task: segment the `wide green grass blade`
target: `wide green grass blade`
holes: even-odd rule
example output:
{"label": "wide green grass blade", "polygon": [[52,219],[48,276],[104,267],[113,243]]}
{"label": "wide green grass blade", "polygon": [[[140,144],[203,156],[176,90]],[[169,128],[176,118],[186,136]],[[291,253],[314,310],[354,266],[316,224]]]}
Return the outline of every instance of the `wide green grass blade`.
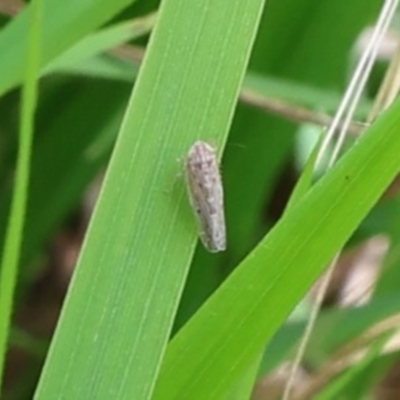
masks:
{"label": "wide green grass blade", "polygon": [[187,201],[183,180],[179,176],[182,160],[191,144],[199,138],[218,145],[219,152],[226,137],[263,4],[263,0],[234,0],[227,5],[223,0],[192,3],[179,0],[165,0],[123,123],[105,181],[80,257],[35,398],[39,400],[54,398],[54,393],[61,393],[65,398],[146,399],[151,395],[159,365],[169,334],[196,240],[195,223]]}
{"label": "wide green grass blade", "polygon": [[17,280],[18,265],[20,258],[27,203],[31,156],[31,151],[34,129],[34,118],[37,101],[37,93],[39,66],[41,50],[40,34],[42,11],[42,0],[34,0],[29,15],[27,50],[26,65],[24,65],[24,80],[19,131],[19,139],[17,161],[11,207],[1,261],[0,281],[0,386],[2,381],[5,358],[7,350],[7,343],[10,327],[14,293]]}
{"label": "wide green grass blade", "polygon": [[233,388],[225,398],[227,400],[236,400],[251,399],[251,394],[253,391],[255,382],[259,368],[262,357],[258,356],[256,360],[251,363],[245,372],[236,383]]}
{"label": "wide green grass blade", "polygon": [[[85,35],[101,25],[134,1],[132,0],[115,0],[111,1],[105,0],[71,0],[63,2],[52,0],[43,0],[43,18],[41,28],[42,55],[40,61],[40,67],[44,66],[50,61],[59,55],[70,46]],[[21,83],[26,63],[26,43],[20,39],[26,37],[29,21],[29,5],[0,32],[0,52],[1,56],[0,71],[0,94]]]}
{"label": "wide green grass blade", "polygon": [[323,178],[315,185],[305,197],[286,214],[270,233],[241,264],[187,324],[172,340],[165,356],[154,398],[166,400],[179,398],[202,399],[217,399],[227,392],[276,331],[285,318],[334,255],[343,245],[400,169],[400,139],[398,135],[398,128],[400,121],[400,101],[397,101],[364,135],[342,160]]}

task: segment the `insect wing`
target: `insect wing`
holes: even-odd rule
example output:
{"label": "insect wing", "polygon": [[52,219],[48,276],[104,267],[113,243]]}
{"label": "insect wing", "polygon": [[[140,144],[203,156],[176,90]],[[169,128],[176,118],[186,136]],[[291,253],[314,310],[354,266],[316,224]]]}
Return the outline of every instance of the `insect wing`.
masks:
{"label": "insect wing", "polygon": [[187,184],[189,196],[192,207],[195,212],[199,228],[199,235],[206,249],[211,252],[217,252],[226,250],[226,233],[223,203],[223,190],[217,157],[213,148],[205,142],[198,141],[190,148],[186,162],[186,168]]}

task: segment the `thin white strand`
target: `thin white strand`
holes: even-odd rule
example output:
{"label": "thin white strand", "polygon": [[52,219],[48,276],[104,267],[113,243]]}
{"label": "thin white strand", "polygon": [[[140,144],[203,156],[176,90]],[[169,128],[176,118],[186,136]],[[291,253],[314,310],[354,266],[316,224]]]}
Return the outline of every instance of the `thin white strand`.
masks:
{"label": "thin white strand", "polygon": [[337,111],[331,124],[326,134],[318,154],[315,165],[315,170],[318,167],[326,150],[334,135],[351,98],[362,74],[366,63],[367,63],[371,53],[371,51],[375,45],[376,39],[386,19],[388,12],[391,8],[392,5],[391,0],[387,0],[383,6],[376,25],[370,40],[366,48],[359,61]]}
{"label": "thin white strand", "polygon": [[[316,161],[315,168],[317,167],[331,140],[334,135],[339,123],[348,106],[349,110],[346,113],[344,122],[341,128],[338,140],[327,168],[328,169],[333,165],[344,139],[348,124],[349,124],[363,90],[376,57],[378,47],[380,42],[390,23],[398,4],[398,0],[387,0],[383,6],[373,33],[372,37],[360,59],[348,87],[322,144]],[[339,254],[338,252],[334,259],[323,277],[317,292],[317,296],[308,321],[292,366],[287,383],[285,386],[282,400],[289,400],[293,386],[296,371],[304,356],[310,336],[318,315]]]}
{"label": "thin white strand", "polygon": [[[332,153],[328,166],[328,168],[332,167],[336,160],[340,151],[347,133],[347,129],[351,121],[368,79],[376,58],[379,48],[379,46],[389,26],[398,5],[398,0],[393,0],[393,2],[388,10],[383,26],[376,39],[374,45],[371,50],[371,53],[360,80],[359,86],[357,88],[352,101],[349,107],[344,120],[341,126],[337,142]],[[387,2],[390,3],[390,0]]]}
{"label": "thin white strand", "polygon": [[293,386],[297,370],[305,354],[312,332],[319,314],[321,304],[323,303],[324,297],[333,273],[339,255],[337,254],[321,280],[317,291],[314,305],[319,305],[311,308],[310,314],[304,331],[300,341],[299,346],[292,364],[289,377],[283,393],[282,400],[289,400]]}

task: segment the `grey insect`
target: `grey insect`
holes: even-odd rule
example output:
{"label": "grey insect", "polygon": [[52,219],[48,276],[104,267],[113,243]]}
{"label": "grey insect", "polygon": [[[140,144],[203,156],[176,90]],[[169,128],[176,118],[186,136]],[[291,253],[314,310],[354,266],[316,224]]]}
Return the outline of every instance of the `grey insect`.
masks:
{"label": "grey insect", "polygon": [[195,213],[199,229],[199,235],[203,244],[208,251],[214,253],[226,250],[226,232],[223,197],[223,189],[217,156],[215,150],[208,143],[201,141],[197,141],[191,147],[186,158],[185,167],[188,191],[190,202]]}

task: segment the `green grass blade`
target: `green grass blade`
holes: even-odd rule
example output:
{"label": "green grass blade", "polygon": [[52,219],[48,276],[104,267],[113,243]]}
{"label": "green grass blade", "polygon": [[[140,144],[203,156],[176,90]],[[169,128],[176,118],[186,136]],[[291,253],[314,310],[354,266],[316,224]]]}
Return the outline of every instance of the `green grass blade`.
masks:
{"label": "green grass blade", "polygon": [[285,213],[289,212],[306,194],[309,190],[312,184],[312,179],[313,179],[315,163],[322,140],[322,136],[321,136],[308,158],[306,163],[300,176],[292,192],[287,204],[285,208]]}
{"label": "green grass blade", "polygon": [[165,348],[196,240],[195,222],[187,200],[183,180],[177,176],[181,170],[181,162],[193,142],[200,138],[220,146],[226,137],[263,4],[262,0],[241,1],[235,0],[229,3],[229,13],[225,1],[185,2],[178,0],[165,0],[120,131],[116,146],[65,304],[35,398],[41,400],[54,398],[54,393],[61,393],[65,398],[147,399],[151,394],[162,355]]}
{"label": "green grass blade", "polygon": [[13,194],[7,230],[1,262],[0,281],[0,385],[2,380],[5,358],[10,327],[14,293],[17,279],[17,273],[21,250],[27,202],[27,197],[30,171],[31,151],[34,129],[34,117],[37,101],[37,84],[39,69],[39,57],[41,48],[40,35],[42,5],[41,0],[33,0],[29,16],[28,45],[27,63],[25,69],[19,132],[19,139],[17,161]]}
{"label": "green grass blade", "polygon": [[[64,2],[59,2],[52,0],[43,0],[43,15],[40,40],[42,51],[40,62],[40,67],[44,66],[85,35],[101,25],[134,1],[132,0],[115,0],[111,1],[105,0],[71,0]],[[26,45],[20,38],[25,37],[29,21],[29,5],[0,32],[0,52],[1,56],[0,73],[0,94],[21,83],[26,63]]]}
{"label": "green grass blade", "polygon": [[[321,138],[316,144],[308,159],[300,176],[292,192],[284,212],[287,213],[303,198],[311,187],[314,168],[315,163],[321,143]],[[259,368],[262,361],[262,353],[257,358],[247,369],[247,370],[240,379],[234,391],[229,394],[228,398],[237,399],[249,398],[258,374]]]}
{"label": "green grass blade", "polygon": [[316,184],[305,197],[284,216],[271,232],[241,264],[189,322],[175,337],[169,345],[156,389],[154,399],[166,400],[179,398],[202,399],[206,398],[217,399],[226,393],[271,338],[288,314],[334,255],[343,245],[400,169],[400,140],[397,127],[400,121],[400,101],[397,101],[362,137],[343,159]]}
{"label": "green grass blade", "polygon": [[256,379],[258,375],[260,364],[262,360],[262,355],[259,355],[256,360],[251,363],[247,369],[233,387],[233,391],[232,389],[227,396],[225,396],[226,400],[238,400],[251,399],[251,394],[253,391]]}
{"label": "green grass blade", "polygon": [[84,38],[75,45],[58,57],[45,68],[43,72],[45,74],[62,71],[70,68],[86,59],[90,58],[94,56],[126,42],[137,38],[150,32],[154,25],[156,20],[156,13],[151,14],[131,21],[120,23],[110,27],[103,29]]}

